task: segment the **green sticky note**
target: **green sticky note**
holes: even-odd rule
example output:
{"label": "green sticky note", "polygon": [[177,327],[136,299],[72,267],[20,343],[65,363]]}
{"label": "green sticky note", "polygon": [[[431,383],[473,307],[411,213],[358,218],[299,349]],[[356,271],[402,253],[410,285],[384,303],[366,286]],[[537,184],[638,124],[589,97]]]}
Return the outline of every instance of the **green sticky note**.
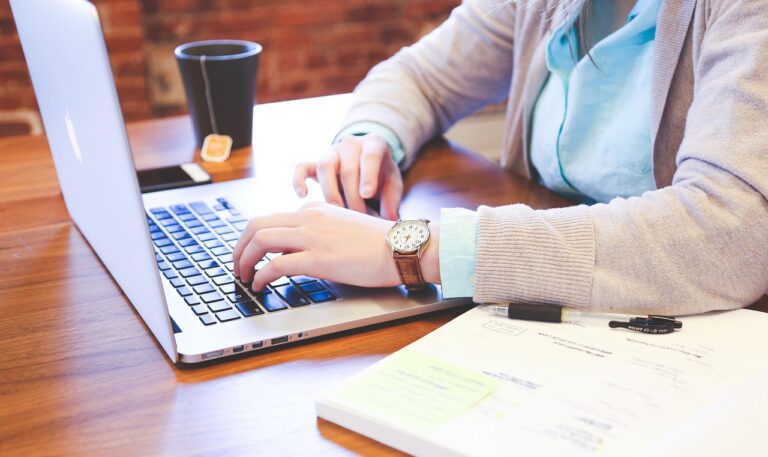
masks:
{"label": "green sticky note", "polygon": [[465,368],[412,350],[406,350],[394,354],[367,373],[344,386],[337,395],[337,401],[370,416],[424,431],[433,430],[462,414],[489,394],[495,389],[497,382],[495,378]]}

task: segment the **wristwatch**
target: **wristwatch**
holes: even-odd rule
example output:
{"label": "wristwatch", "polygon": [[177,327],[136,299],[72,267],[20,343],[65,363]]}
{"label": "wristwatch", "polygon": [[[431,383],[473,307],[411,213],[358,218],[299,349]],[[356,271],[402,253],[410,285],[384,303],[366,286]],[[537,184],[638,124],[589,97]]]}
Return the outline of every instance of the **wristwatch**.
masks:
{"label": "wristwatch", "polygon": [[419,258],[430,241],[430,232],[428,226],[429,220],[425,219],[415,220],[398,220],[389,231],[387,237],[387,242],[391,250],[401,281],[409,291],[416,291],[424,289],[426,285],[421,272]]}

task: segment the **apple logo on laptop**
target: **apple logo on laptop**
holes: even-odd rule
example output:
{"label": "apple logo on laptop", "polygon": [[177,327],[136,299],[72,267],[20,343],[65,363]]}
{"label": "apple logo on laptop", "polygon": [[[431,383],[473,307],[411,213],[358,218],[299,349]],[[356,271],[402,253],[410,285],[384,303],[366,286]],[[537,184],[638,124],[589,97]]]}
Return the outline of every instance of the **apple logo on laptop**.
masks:
{"label": "apple logo on laptop", "polygon": [[82,163],[82,154],[76,135],[74,125],[70,116],[68,108],[66,108],[65,121],[67,131],[69,139],[73,149],[75,156],[80,163]]}

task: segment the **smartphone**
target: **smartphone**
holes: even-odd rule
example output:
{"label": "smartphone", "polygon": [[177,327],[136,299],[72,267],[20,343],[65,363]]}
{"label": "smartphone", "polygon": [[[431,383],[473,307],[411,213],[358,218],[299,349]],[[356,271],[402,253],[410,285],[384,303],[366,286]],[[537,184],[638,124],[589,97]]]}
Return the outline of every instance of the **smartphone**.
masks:
{"label": "smartphone", "polygon": [[185,163],[180,165],[138,171],[137,174],[141,192],[146,193],[164,190],[207,184],[212,182],[212,178],[201,166],[196,163]]}

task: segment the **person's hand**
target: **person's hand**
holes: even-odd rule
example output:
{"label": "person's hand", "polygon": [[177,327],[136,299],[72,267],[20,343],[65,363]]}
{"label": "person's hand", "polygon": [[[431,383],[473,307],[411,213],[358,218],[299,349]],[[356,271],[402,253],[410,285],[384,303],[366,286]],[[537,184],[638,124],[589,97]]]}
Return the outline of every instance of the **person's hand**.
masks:
{"label": "person's hand", "polygon": [[[305,275],[352,285],[372,287],[386,287],[400,285],[400,279],[385,237],[393,224],[386,220],[326,204],[311,203],[299,211],[252,218],[236,245],[234,253],[234,273],[245,283],[253,282],[251,287],[255,291],[260,291],[269,283],[283,276]],[[438,247],[439,237],[437,224],[430,224],[431,240],[420,260],[425,281],[439,283]],[[274,258],[254,275],[254,267],[266,253],[284,253]]]}
{"label": "person's hand", "polygon": [[306,196],[308,191],[306,183],[306,178],[314,178],[319,182],[326,201],[337,206],[346,206],[351,210],[366,213],[366,206],[364,200],[378,197],[381,205],[379,211],[382,217],[393,221],[398,219],[398,210],[403,194],[403,183],[400,171],[389,150],[388,143],[376,133],[359,137],[350,135],[343,138],[340,142],[333,145],[329,154],[316,163],[302,163],[296,166],[294,177],[294,188],[300,197]]}

